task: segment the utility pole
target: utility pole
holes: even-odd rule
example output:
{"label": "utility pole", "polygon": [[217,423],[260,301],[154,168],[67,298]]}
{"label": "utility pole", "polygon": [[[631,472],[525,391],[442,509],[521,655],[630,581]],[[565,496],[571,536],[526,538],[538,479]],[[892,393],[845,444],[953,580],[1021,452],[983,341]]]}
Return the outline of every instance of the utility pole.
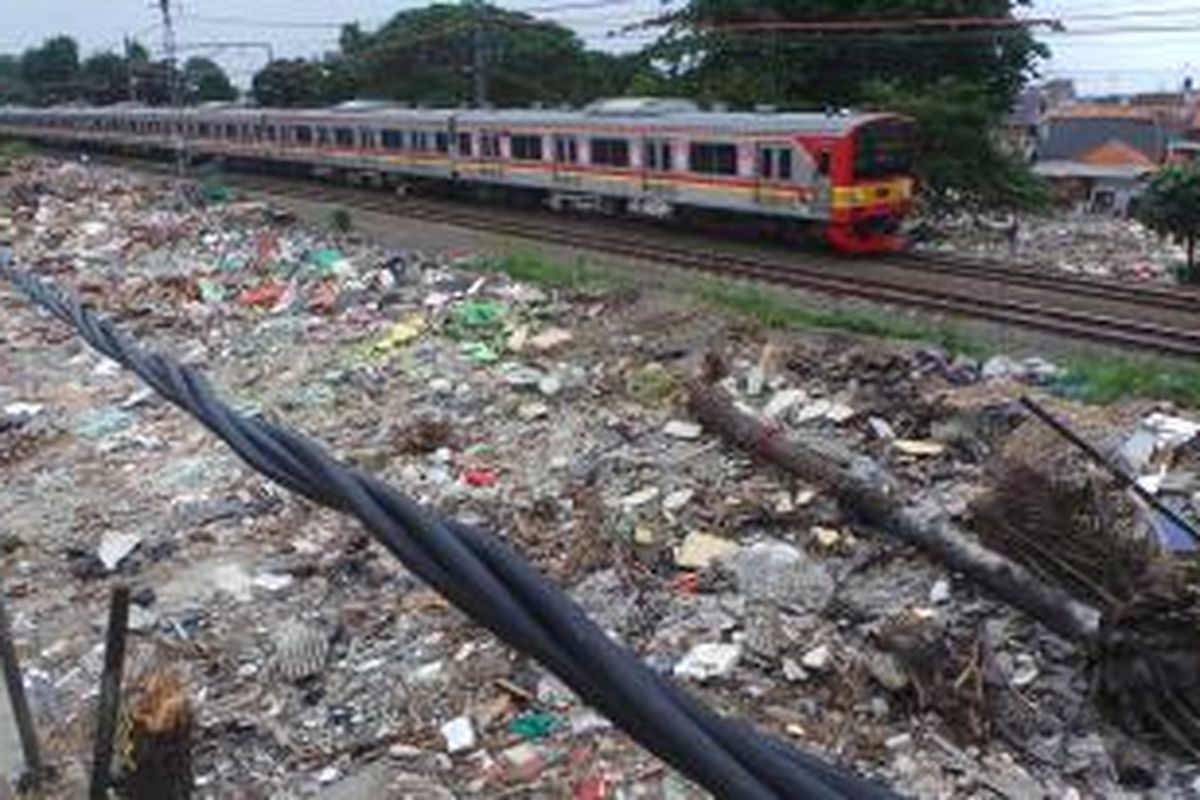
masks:
{"label": "utility pole", "polygon": [[171,0],[157,0],[162,18],[163,32],[163,45],[167,68],[168,95],[170,105],[175,112],[175,130],[171,131],[176,153],[176,169],[177,177],[182,178],[184,174],[186,161],[185,145],[186,141],[184,131],[182,101],[178,71],[178,52],[172,14]]}
{"label": "utility pole", "polygon": [[484,108],[487,104],[487,62],[485,24],[484,16],[486,9],[482,4],[472,3],[472,12],[474,16],[473,35],[473,65],[472,69],[473,83],[474,105],[478,108]]}

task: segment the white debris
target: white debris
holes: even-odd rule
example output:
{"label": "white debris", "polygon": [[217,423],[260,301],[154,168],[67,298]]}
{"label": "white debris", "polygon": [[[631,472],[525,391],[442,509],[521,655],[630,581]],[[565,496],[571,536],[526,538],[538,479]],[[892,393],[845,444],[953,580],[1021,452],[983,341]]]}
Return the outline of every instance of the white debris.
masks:
{"label": "white debris", "polygon": [[630,509],[644,505],[654,500],[659,497],[660,491],[658,487],[647,487],[621,498],[620,505]]}
{"label": "white debris", "polygon": [[867,422],[872,434],[876,439],[884,441],[891,441],[897,438],[895,431],[891,425],[884,419],[877,417],[870,417]]}
{"label": "white debris", "polygon": [[820,672],[825,670],[829,665],[832,658],[832,653],[828,645],[822,644],[805,653],[801,659],[801,665],[807,669]]}
{"label": "white debris", "polygon": [[541,351],[548,351],[569,343],[573,340],[573,335],[570,331],[560,328],[550,328],[542,332],[533,336],[528,339],[528,344],[535,349]]}
{"label": "white debris", "polygon": [[776,393],[770,400],[763,409],[763,416],[775,420],[782,420],[795,408],[806,402],[808,396],[806,392],[800,389],[786,389]]}
{"label": "white debris", "polygon": [[892,442],[893,448],[903,455],[918,458],[936,457],[944,453],[946,449],[946,445],[940,442],[928,440],[907,440],[901,439]]}
{"label": "white debris", "polygon": [[442,725],[440,731],[446,743],[446,751],[453,754],[472,750],[476,745],[476,734],[470,718],[466,716],[460,716]]}
{"label": "white debris", "polygon": [[743,650],[740,644],[720,643],[701,643],[692,648],[674,668],[674,676],[702,681],[730,675],[740,659]]}
{"label": "white debris", "polygon": [[294,582],[294,578],[289,574],[264,572],[258,574],[253,581],[255,586],[270,592],[279,591],[289,586]]}
{"label": "white debris", "polygon": [[685,488],[668,494],[663,500],[663,510],[669,513],[677,513],[689,504],[695,495],[694,489],[689,488]]}
{"label": "white debris", "polygon": [[1015,659],[1015,668],[1011,680],[1012,685],[1017,688],[1023,688],[1033,683],[1040,676],[1040,671],[1034,658],[1027,654],[1018,654]]}
{"label": "white debris", "polygon": [[666,435],[672,438],[689,441],[695,440],[701,437],[703,430],[701,426],[695,423],[681,420],[671,420],[664,426],[663,430]]}
{"label": "white debris", "polygon": [[944,579],[940,579],[932,585],[929,594],[929,601],[935,605],[940,605],[949,602],[951,598],[951,587],[949,581]]}
{"label": "white debris", "polygon": [[677,565],[685,569],[705,569],[715,562],[733,555],[739,549],[736,543],[726,539],[702,532],[693,532],[687,535],[680,546],[676,549],[675,560]]}
{"label": "white debris", "polygon": [[106,571],[112,572],[139,546],[142,540],[138,535],[108,531],[104,533],[97,551],[97,555]]}
{"label": "white debris", "polygon": [[44,405],[36,403],[14,402],[4,406],[3,411],[6,416],[13,417],[26,417],[31,418],[41,414],[44,410]]}

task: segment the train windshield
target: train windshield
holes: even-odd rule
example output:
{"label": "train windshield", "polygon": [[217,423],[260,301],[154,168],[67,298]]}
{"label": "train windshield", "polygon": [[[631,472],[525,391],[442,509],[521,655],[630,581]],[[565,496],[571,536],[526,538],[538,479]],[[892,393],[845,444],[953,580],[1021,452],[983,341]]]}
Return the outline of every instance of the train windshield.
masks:
{"label": "train windshield", "polygon": [[900,119],[891,119],[884,121],[869,123],[859,129],[856,139],[854,169],[856,179],[868,179],[908,173],[912,171],[915,154],[917,128],[914,122]]}

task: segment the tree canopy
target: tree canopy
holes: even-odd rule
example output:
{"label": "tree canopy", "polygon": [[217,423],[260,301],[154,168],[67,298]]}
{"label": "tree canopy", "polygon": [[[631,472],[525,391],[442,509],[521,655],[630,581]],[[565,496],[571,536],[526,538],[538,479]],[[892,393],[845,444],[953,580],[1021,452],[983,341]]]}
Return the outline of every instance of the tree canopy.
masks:
{"label": "tree canopy", "polygon": [[182,69],[181,79],[183,99],[188,103],[215,101],[229,101],[237,99],[238,92],[224,71],[216,62],[204,57],[192,57],[187,60]]}
{"label": "tree canopy", "polygon": [[[121,52],[105,51],[94,53],[80,61],[78,44],[70,37],[58,36],[46,40],[42,45],[26,50],[20,57],[0,55],[0,103],[47,105],[66,102],[84,102],[97,105],[134,101],[152,105],[162,105],[170,102],[171,73],[166,62],[152,60],[147,49],[135,40],[127,40]],[[222,68],[209,58],[190,58],[178,73],[183,99],[187,102],[236,99],[237,91]]]}
{"label": "tree canopy", "polygon": [[[620,56],[588,49],[569,28],[525,14],[482,3],[435,3],[426,7],[403,11],[371,33],[354,24],[345,26],[340,37],[340,52],[319,60],[275,62],[254,79],[254,96],[263,105],[316,105],[357,96],[428,105],[454,106],[474,103],[479,73],[486,101],[497,106],[524,106],[532,104],[580,104],[605,95],[622,94],[641,62],[640,56]],[[297,85],[303,79],[310,87]]]}
{"label": "tree canopy", "polygon": [[1139,198],[1136,212],[1139,220],[1162,236],[1168,236],[1185,247],[1187,254],[1186,273],[1182,276],[1189,282],[1200,282],[1200,277],[1197,273],[1195,254],[1197,242],[1200,238],[1200,167],[1193,165],[1173,165],[1159,172],[1153,179],[1144,194]]}

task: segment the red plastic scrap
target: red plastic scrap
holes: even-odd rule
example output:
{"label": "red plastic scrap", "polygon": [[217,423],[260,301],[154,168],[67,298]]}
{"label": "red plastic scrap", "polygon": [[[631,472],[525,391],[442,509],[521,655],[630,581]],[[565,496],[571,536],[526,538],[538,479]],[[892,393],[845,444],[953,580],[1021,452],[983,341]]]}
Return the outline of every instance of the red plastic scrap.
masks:
{"label": "red plastic scrap", "polygon": [[239,297],[239,302],[246,306],[271,308],[276,305],[283,296],[287,288],[285,284],[273,282],[267,282],[257,287],[244,290]]}
{"label": "red plastic scrap", "polygon": [[574,800],[606,800],[609,796],[609,786],[607,781],[603,775],[595,775],[585,779],[574,787],[573,796]]}
{"label": "red plastic scrap", "polygon": [[495,472],[485,469],[469,469],[464,472],[462,476],[465,483],[474,487],[490,487],[495,485],[498,481],[498,477]]}

